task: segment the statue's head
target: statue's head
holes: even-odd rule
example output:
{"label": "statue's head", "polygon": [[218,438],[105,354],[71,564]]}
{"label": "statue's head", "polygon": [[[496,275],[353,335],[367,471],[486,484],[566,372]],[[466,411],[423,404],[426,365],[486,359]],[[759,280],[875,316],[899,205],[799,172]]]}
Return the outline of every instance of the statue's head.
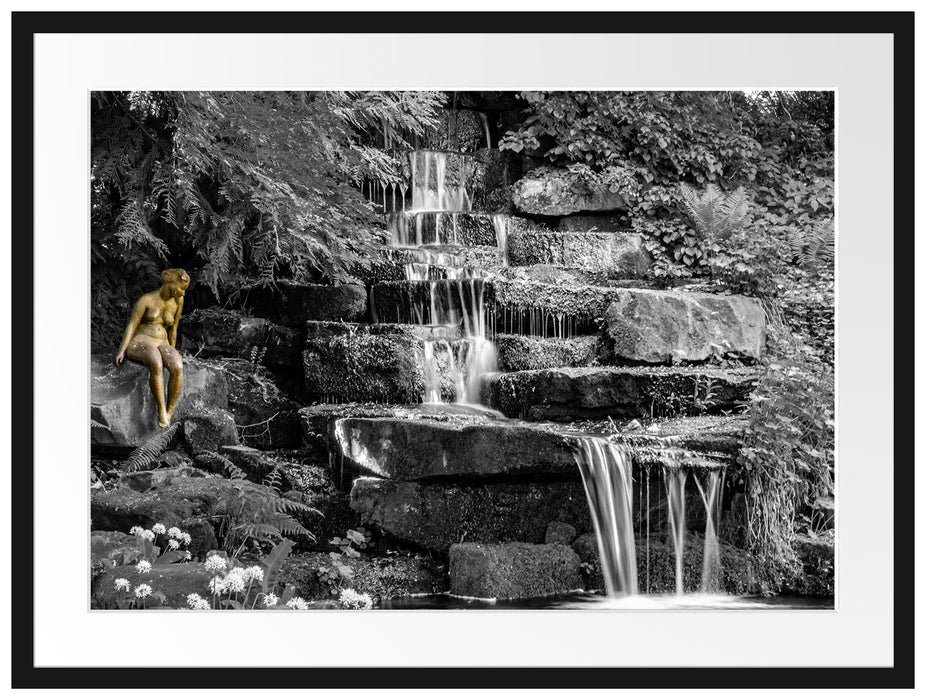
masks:
{"label": "statue's head", "polygon": [[165,269],[161,274],[162,287],[167,287],[170,297],[178,298],[183,296],[190,282],[189,276],[185,270],[179,268]]}

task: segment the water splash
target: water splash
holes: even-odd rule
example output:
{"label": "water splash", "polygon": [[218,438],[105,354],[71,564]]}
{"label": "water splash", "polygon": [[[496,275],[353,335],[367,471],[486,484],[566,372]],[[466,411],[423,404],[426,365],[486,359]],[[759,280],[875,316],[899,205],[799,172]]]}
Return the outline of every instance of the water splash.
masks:
{"label": "water splash", "polygon": [[632,517],[633,506],[632,499],[631,457],[624,449],[600,437],[577,437],[578,449],[575,458],[581,474],[598,543],[602,571],[607,595],[612,598],[620,594],[637,595],[637,581],[636,555]]}

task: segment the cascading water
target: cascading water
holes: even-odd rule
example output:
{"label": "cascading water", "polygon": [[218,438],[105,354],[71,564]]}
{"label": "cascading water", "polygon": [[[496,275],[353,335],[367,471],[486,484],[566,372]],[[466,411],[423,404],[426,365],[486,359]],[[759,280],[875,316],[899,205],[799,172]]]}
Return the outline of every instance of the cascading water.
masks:
{"label": "cascading water", "polygon": [[634,595],[638,592],[635,544],[632,517],[632,460],[625,450],[601,437],[580,437],[576,457],[589,505],[600,552],[602,573],[608,597],[615,597],[620,594]]}
{"label": "cascading water", "polygon": [[[695,482],[705,507],[706,518],[701,591],[707,593],[715,593],[721,590],[720,574],[721,570],[720,550],[719,541],[717,533],[722,495],[723,479],[723,472],[711,471],[705,476],[695,475]],[[706,484],[701,483],[706,480]]]}
{"label": "cascading water", "polygon": [[[448,392],[443,388],[449,383],[455,403],[470,404],[479,403],[481,375],[497,370],[496,349],[486,332],[487,315],[484,303],[485,279],[480,271],[464,267],[456,256],[427,247],[458,242],[458,215],[471,211],[472,201],[468,188],[472,167],[471,158],[440,151],[415,151],[410,153],[412,209],[391,217],[390,245],[414,251],[414,260],[404,264],[406,281],[429,281],[426,297],[416,296],[410,299],[407,314],[411,322],[428,327],[442,337],[425,339],[420,359],[423,368],[424,382],[423,403],[441,403]],[[507,229],[505,222],[493,216],[499,244],[504,252]],[[460,329],[461,339],[453,340],[455,329]]]}
{"label": "cascading water", "polygon": [[684,593],[683,568],[684,546],[684,537],[686,529],[685,514],[685,484],[688,472],[684,469],[667,467],[663,469],[664,479],[668,496],[668,505],[669,523],[675,549],[676,571],[676,593],[680,595]]}

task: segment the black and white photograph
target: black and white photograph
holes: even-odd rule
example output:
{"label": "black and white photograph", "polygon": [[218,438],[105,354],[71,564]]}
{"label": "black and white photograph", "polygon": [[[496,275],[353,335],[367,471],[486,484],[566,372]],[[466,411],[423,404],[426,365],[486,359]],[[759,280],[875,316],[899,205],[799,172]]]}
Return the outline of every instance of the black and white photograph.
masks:
{"label": "black and white photograph", "polygon": [[832,607],[834,590],[834,92],[780,91],[618,91],[95,92],[91,97],[91,541],[92,607],[126,609],[587,607]]}

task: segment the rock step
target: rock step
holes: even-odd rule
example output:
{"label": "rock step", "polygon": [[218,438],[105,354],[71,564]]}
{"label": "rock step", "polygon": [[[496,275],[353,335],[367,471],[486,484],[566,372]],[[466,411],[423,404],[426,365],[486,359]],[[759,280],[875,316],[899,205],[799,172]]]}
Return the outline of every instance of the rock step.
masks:
{"label": "rock step", "polygon": [[476,478],[551,475],[573,481],[579,477],[574,456],[574,443],[564,436],[547,429],[522,423],[470,416],[444,416],[442,421],[428,417],[406,418],[342,418],[334,421],[332,447],[336,459],[342,459],[353,471],[402,481],[423,480],[452,480],[458,482]]}
{"label": "rock step", "polygon": [[395,246],[451,245],[462,246],[484,246],[497,248],[498,242],[492,214],[472,212],[430,211],[404,211],[387,215],[387,226],[391,233],[391,244]]}
{"label": "rock step", "polygon": [[355,321],[365,317],[367,310],[367,289],[361,284],[326,285],[302,283],[280,280],[272,286],[254,286],[242,291],[238,298],[239,307],[255,316],[292,328],[301,329],[307,321]]}
{"label": "rock step", "polygon": [[483,378],[482,403],[508,416],[536,420],[564,421],[606,417],[621,418],[669,417],[683,415],[695,415],[736,409],[753,388],[758,375],[753,368],[723,369],[704,367],[592,367],[588,368],[562,368],[490,374]]}
{"label": "rock step", "polygon": [[633,278],[645,277],[652,264],[652,259],[639,235],[624,231],[602,231],[568,232],[513,228],[508,235],[507,244],[509,265],[522,266],[544,264],[592,272],[601,272],[618,277]]}
{"label": "rock step", "polygon": [[252,354],[261,356],[259,364],[287,368],[297,368],[301,366],[301,349],[304,342],[304,334],[301,329],[290,328],[273,323],[264,318],[249,316],[239,310],[210,308],[196,310],[184,317],[179,329],[181,343],[180,348],[184,353],[197,354],[202,357],[221,356],[251,359]]}
{"label": "rock step", "polygon": [[591,530],[587,501],[581,481],[555,482],[459,484],[440,484],[396,481],[371,477],[362,477],[355,480],[350,495],[351,508],[360,515],[362,523],[374,526],[403,542],[446,554],[452,545],[463,542],[498,543],[514,541],[543,544],[548,525],[554,521],[567,523],[581,532]]}
{"label": "rock step", "polygon": [[598,364],[598,357],[601,341],[599,337],[591,335],[566,338],[546,338],[534,336],[510,334],[498,334],[494,337],[497,353],[499,370],[509,372],[567,367],[585,367]]}

